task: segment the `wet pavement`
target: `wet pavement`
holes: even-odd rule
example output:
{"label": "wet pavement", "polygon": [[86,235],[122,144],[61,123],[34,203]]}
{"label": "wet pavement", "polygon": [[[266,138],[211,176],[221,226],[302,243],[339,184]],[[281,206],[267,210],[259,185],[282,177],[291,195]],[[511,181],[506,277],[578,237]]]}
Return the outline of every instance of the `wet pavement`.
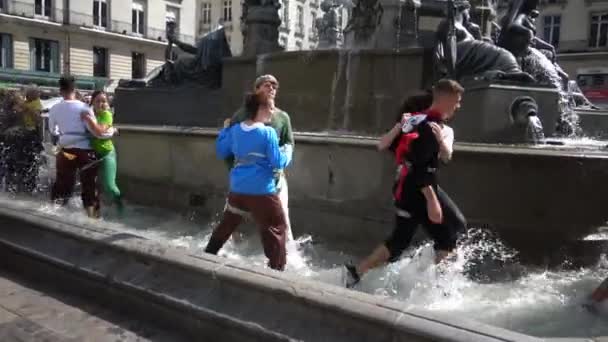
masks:
{"label": "wet pavement", "polygon": [[87,302],[85,300],[60,293],[52,289],[45,289],[42,284],[33,284],[11,274],[0,270],[0,341],[5,342],[21,341],[26,342],[77,342],[84,341],[101,342],[168,341],[186,341],[172,332],[163,331],[146,323],[126,316],[112,310],[109,305],[105,307]]}

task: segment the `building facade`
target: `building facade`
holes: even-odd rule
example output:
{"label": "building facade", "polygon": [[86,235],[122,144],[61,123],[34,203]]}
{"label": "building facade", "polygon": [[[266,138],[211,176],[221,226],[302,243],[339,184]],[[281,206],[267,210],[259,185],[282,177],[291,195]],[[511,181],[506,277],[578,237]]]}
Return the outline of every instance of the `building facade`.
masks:
{"label": "building facade", "polygon": [[[279,13],[282,23],[279,29],[279,44],[287,50],[307,50],[314,49],[318,43],[318,37],[315,27],[315,20],[322,17],[324,13],[320,8],[320,0],[281,0],[281,6]],[[243,45],[243,37],[241,29],[242,5],[242,0],[197,0],[197,37],[201,36],[220,25],[225,26],[233,55],[237,56],[242,53]],[[338,18],[341,29],[346,26],[348,15],[347,9],[341,7]]]}
{"label": "building facade", "polygon": [[17,79],[32,79],[34,83],[45,83],[38,80],[58,78],[60,74],[72,74],[78,77],[103,80],[140,78],[163,63],[166,43],[166,23],[170,21],[176,22],[182,41],[194,42],[195,14],[195,0],[0,0],[0,75],[13,75]]}
{"label": "building facade", "polygon": [[541,38],[555,46],[558,53],[558,61],[573,80],[585,69],[596,68],[608,68],[608,0],[542,0],[541,5],[541,14],[537,21],[537,35]]}

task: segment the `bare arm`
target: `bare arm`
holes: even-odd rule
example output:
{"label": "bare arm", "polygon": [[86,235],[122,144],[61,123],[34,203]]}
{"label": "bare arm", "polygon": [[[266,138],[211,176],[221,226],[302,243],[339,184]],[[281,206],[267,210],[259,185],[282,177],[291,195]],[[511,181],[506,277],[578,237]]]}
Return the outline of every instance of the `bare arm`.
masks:
{"label": "bare arm", "polygon": [[86,123],[88,128],[93,134],[97,136],[101,136],[105,134],[108,130],[110,126],[103,124],[99,124],[94,120],[93,119],[92,114],[88,111],[83,111],[81,114],[81,119]]}
{"label": "bare arm", "polygon": [[452,158],[452,149],[448,147],[444,140],[440,140],[440,146],[439,159],[445,164],[446,164],[450,162]]}
{"label": "bare arm", "polygon": [[400,124],[402,123],[397,123],[393,128],[382,136],[379,141],[377,145],[378,150],[381,151],[385,150],[389,148],[396,137],[400,134],[402,125]]}

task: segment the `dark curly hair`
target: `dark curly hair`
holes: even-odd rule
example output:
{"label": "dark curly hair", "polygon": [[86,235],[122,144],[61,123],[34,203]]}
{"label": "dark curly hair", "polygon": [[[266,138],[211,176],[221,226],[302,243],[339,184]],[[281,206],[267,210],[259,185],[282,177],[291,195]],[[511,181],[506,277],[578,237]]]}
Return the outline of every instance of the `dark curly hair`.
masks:
{"label": "dark curly hair", "polygon": [[245,96],[244,105],[246,113],[246,118],[250,120],[254,120],[257,114],[257,112],[261,104],[260,98],[257,94],[253,93],[250,93]]}

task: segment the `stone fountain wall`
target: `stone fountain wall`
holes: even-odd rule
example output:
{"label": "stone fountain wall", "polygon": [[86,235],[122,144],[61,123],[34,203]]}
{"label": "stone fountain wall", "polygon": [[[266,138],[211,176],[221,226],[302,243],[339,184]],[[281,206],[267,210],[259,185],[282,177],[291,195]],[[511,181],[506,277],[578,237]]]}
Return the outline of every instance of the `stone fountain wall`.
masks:
{"label": "stone fountain wall", "polygon": [[327,131],[347,131],[355,133],[376,134],[385,130],[393,121],[400,103],[410,93],[423,88],[425,81],[422,70],[429,66],[425,61],[425,52],[421,49],[412,49],[401,53],[381,50],[353,51],[348,52],[335,50],[270,54],[250,58],[244,57],[228,58],[224,63],[222,89],[211,91],[197,87],[163,88],[117,89],[115,104],[118,120],[122,123],[209,127],[219,127],[224,117],[230,116],[241,104],[245,92],[252,90],[253,81],[259,74],[272,73],[280,80],[280,89],[277,101],[279,106],[292,114],[292,122],[298,131],[322,132]]}
{"label": "stone fountain wall", "polygon": [[[125,124],[220,127],[223,119],[230,116],[241,105],[244,93],[251,91],[254,79],[259,75],[269,73],[274,75],[281,81],[277,104],[291,115],[292,123],[296,130],[302,132],[338,132],[363,135],[379,135],[392,125],[398,109],[404,98],[413,93],[430,86],[432,72],[431,51],[416,48],[397,52],[386,50],[341,51],[337,50],[301,51],[268,54],[255,57],[239,57],[226,59],[224,64],[221,89],[213,90],[192,86],[173,88],[142,88],[138,89],[118,88],[115,105],[118,120]],[[547,136],[553,134],[558,115],[557,91],[543,87],[519,87],[513,84],[479,81],[463,83],[468,90],[463,97],[463,107],[459,115],[464,117],[455,123],[460,141],[493,143],[506,142],[505,137],[513,136],[510,109],[511,102],[517,97],[525,94],[533,96],[538,102],[540,115]]]}
{"label": "stone fountain wall", "polygon": [[[608,158],[604,154],[589,152],[584,153],[520,147],[516,148],[492,145],[460,145],[456,146],[454,159],[440,174],[441,184],[458,204],[473,227],[487,226],[494,230],[510,244],[519,248],[524,253],[538,253],[547,255],[558,252],[557,246],[564,241],[583,237],[606,221],[604,199],[608,194]],[[296,235],[312,234],[317,242],[325,242],[338,249],[361,255],[368,252],[391,231],[393,214],[390,195],[394,174],[394,163],[390,153],[379,153],[375,147],[376,139],[297,134],[294,161],[287,171],[290,197],[290,214]],[[228,181],[228,171],[225,164],[215,157],[215,140],[217,129],[176,129],[160,127],[122,125],[116,142],[119,159],[119,185],[129,200],[150,205],[185,210],[195,210],[206,219],[217,220],[224,204]]]}

